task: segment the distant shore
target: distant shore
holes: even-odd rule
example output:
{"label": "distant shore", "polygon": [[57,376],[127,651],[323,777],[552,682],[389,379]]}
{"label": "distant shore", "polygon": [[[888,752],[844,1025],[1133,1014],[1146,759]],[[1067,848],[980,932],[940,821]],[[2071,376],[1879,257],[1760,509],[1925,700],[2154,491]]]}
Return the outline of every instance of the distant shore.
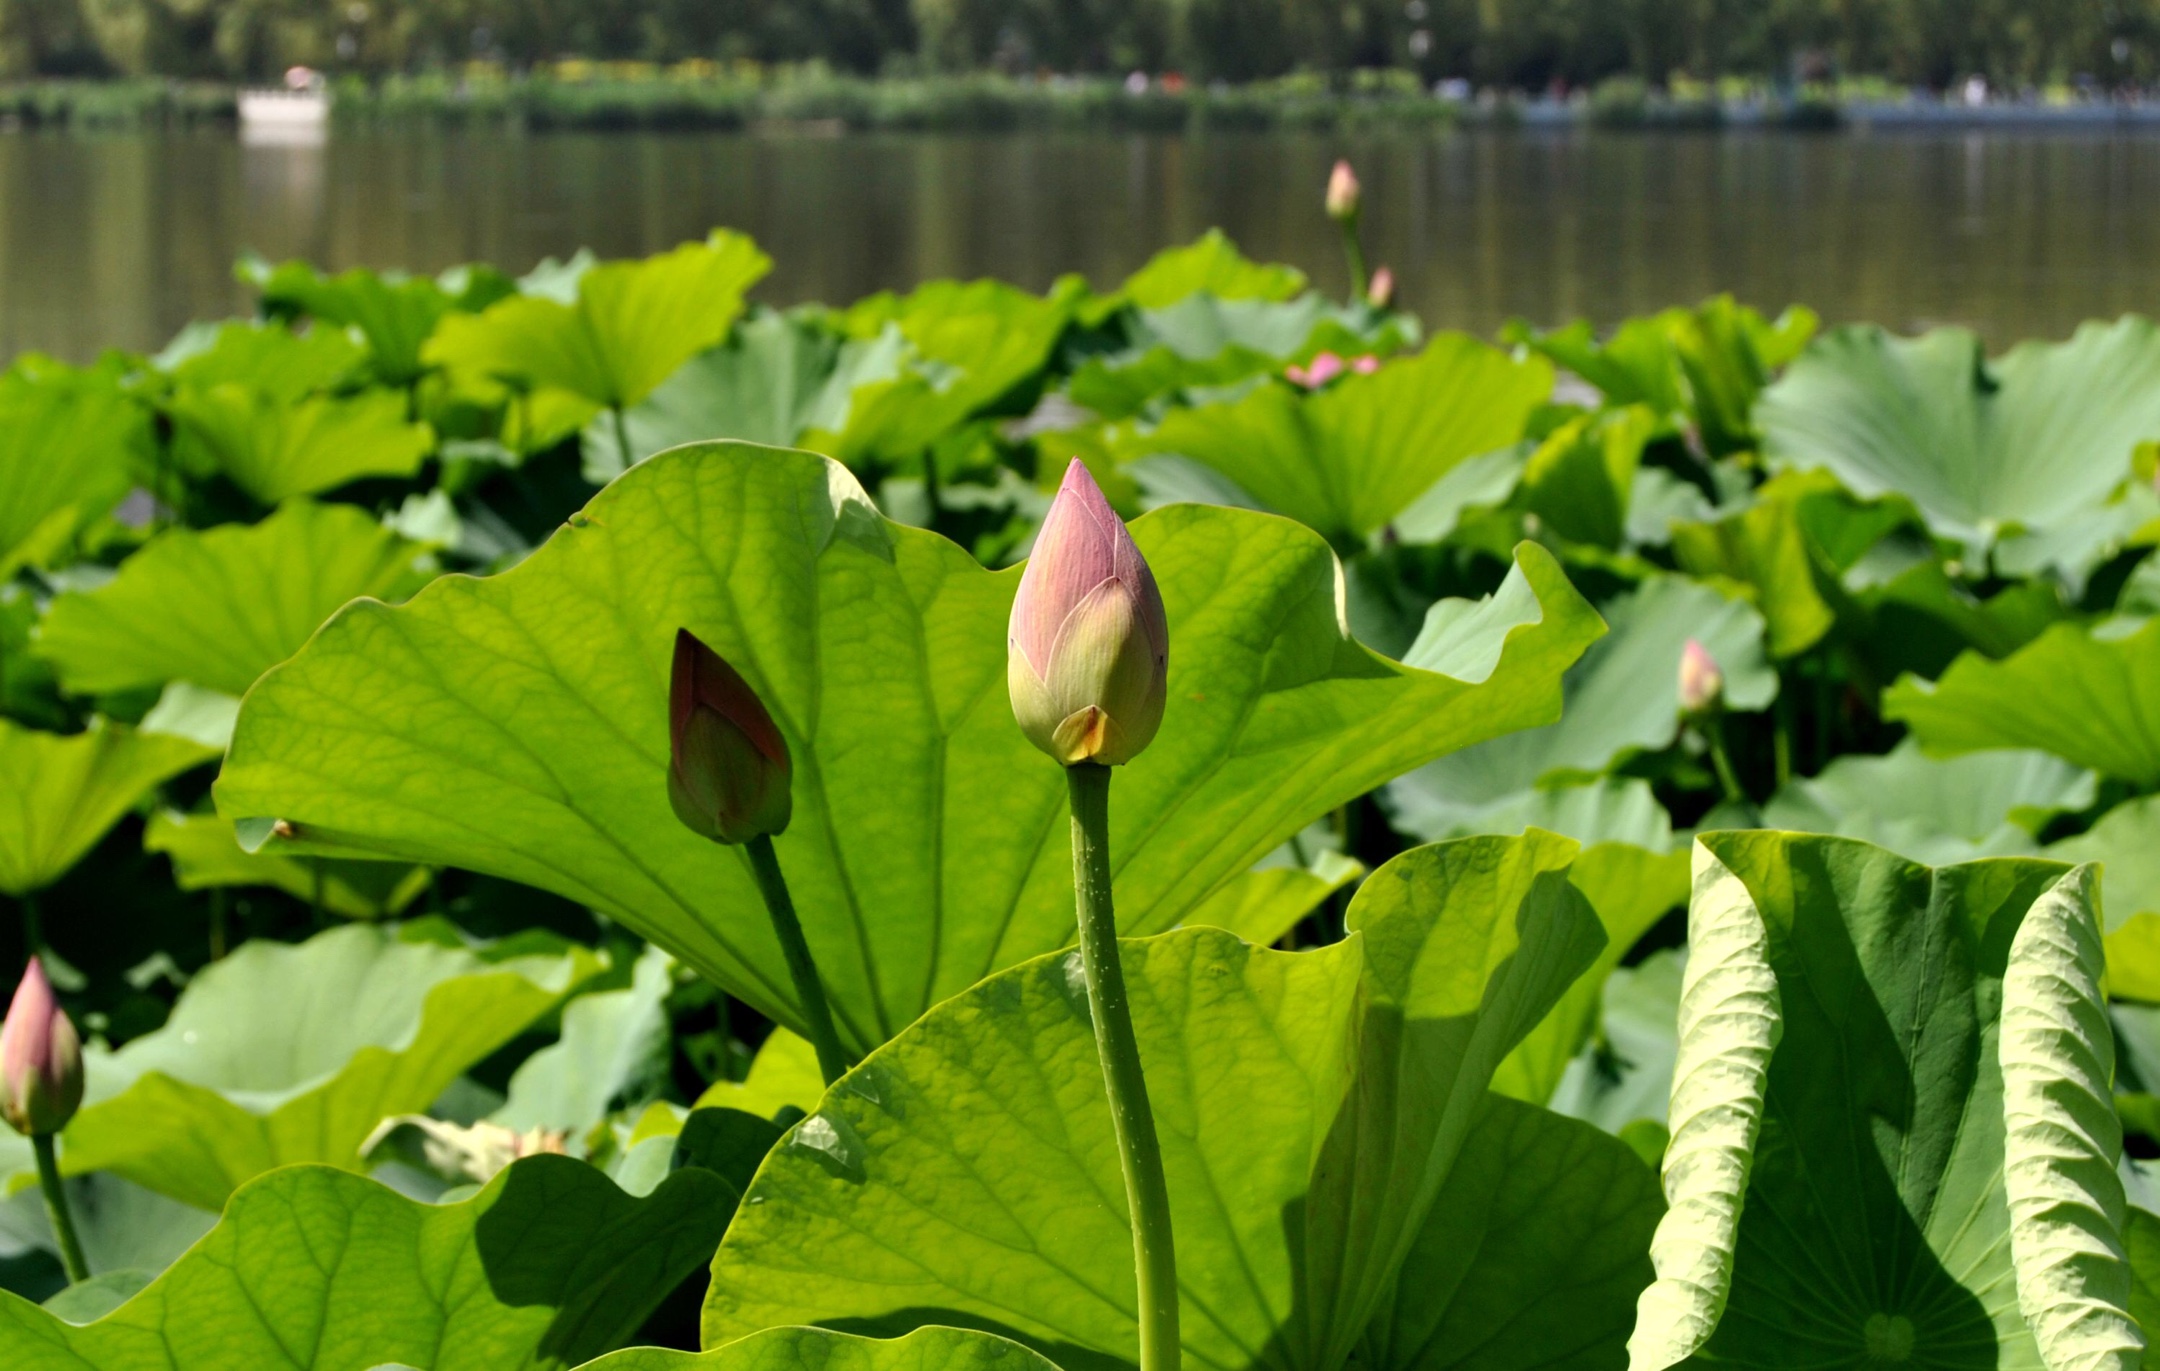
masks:
{"label": "distant shore", "polygon": [[[1935,130],[2065,131],[2160,130],[2160,98],[2062,90],[1980,99],[1886,90],[1880,84],[1789,92],[1743,87],[1655,90],[1624,78],[1565,96],[1427,89],[1404,73],[1369,73],[1345,82],[1305,76],[1239,86],[1203,86],[1167,78],[1018,78],[984,75],[899,79],[855,78],[814,70],[744,74],[699,63],[674,68],[573,62],[531,73],[464,72],[331,82],[331,123],[341,129],[477,126],[545,131],[794,129],[836,133],[870,131],[1348,132],[1470,127],[1558,130],[1585,128],[1696,131],[1763,129],[1801,132]],[[140,79],[0,82],[0,131],[190,127],[237,123],[238,88],[229,84]]]}

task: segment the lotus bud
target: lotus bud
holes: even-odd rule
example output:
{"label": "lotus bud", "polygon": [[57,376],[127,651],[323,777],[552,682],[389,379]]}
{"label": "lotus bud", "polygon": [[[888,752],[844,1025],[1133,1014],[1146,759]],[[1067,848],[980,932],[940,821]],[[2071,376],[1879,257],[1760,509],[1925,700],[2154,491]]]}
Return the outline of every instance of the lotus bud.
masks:
{"label": "lotus bud", "polygon": [[1168,636],[1166,614],[1155,580],[1128,532],[1081,462],[1075,458],[1044,521],[1016,594],[1009,625],[1008,685],[1015,717],[1029,740],[1062,764],[1123,765],[1145,748],[1157,731],[1165,707]]}
{"label": "lotus bud", "polygon": [[1392,308],[1396,289],[1396,282],[1390,268],[1383,264],[1373,274],[1367,288],[1367,302],[1375,310],[1385,311]]}
{"label": "lotus bud", "polygon": [[669,707],[671,755],[668,783],[670,801],[680,821],[703,837],[733,845],[784,831],[791,817],[791,763],[787,745],[759,696],[736,670],[686,629],[678,631],[674,650]]}
{"label": "lotus bud", "polygon": [[1697,640],[1689,638],[1683,649],[1678,672],[1679,702],[1683,712],[1691,715],[1703,713],[1715,705],[1721,696],[1724,680],[1720,666],[1713,655]]}
{"label": "lotus bud", "polygon": [[1339,222],[1346,222],[1356,217],[1360,206],[1361,187],[1348,160],[1338,160],[1333,167],[1325,193],[1325,209],[1328,216]]}
{"label": "lotus bud", "polygon": [[1332,352],[1324,351],[1315,355],[1307,366],[1291,365],[1285,369],[1285,377],[1294,383],[1310,389],[1319,389],[1342,374],[1345,369],[1345,364],[1340,356]]}
{"label": "lotus bud", "polygon": [[58,1133],[75,1114],[83,1094],[83,1070],[79,1036],[64,1010],[60,1008],[39,958],[31,957],[0,1030],[0,1116],[18,1133],[31,1136]]}

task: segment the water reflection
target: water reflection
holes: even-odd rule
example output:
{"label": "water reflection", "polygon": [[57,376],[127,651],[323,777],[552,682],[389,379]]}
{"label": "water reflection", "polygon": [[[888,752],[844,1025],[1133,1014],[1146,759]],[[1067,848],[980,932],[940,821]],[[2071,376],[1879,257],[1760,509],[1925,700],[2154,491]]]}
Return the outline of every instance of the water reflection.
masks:
{"label": "water reflection", "polygon": [[155,348],[185,321],[245,307],[230,264],[242,248],[329,263],[429,269],[479,258],[518,268],[587,243],[605,255],[651,252],[724,223],[753,232],[779,259],[763,298],[841,300],[935,276],[993,274],[1040,287],[1070,269],[1107,284],[1159,247],[1220,223],[1255,254],[1298,262],[1332,285],[1341,273],[1317,197],[1330,159],[1351,154],[1366,177],[1374,259],[1394,265],[1407,303],[1432,323],[1489,331],[1511,316],[1615,318],[1728,288],[1764,306],[1805,299],[1833,319],[1874,318],[1904,329],[1949,320],[1975,325],[1995,341],[2065,333],[2078,319],[2153,306],[2160,275],[2160,140],[2102,136],[1661,137],[1464,134],[1421,138],[1219,137],[1208,138],[430,134],[335,137],[325,146],[243,146],[230,135],[0,136],[0,355],[32,347],[86,359],[104,345]]}

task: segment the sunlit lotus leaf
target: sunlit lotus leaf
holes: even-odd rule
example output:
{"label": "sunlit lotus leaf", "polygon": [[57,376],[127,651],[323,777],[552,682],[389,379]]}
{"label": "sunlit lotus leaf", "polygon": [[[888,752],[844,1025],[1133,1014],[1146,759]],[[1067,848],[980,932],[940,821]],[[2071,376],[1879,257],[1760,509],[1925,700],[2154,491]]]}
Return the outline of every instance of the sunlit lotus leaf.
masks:
{"label": "sunlit lotus leaf", "polygon": [[2038,748],[2070,762],[2147,788],[2160,783],[2160,621],[2121,620],[2092,629],[2068,623],[2056,625],[2009,658],[1995,662],[1974,652],[1963,655],[1934,683],[1907,676],[1883,694],[1885,718],[1906,724],[1926,751],[1943,756],[2004,748]]}
{"label": "sunlit lotus leaf", "polygon": [[176,441],[182,459],[195,469],[221,471],[257,501],[270,506],[291,497],[330,491],[366,476],[411,476],[436,445],[428,425],[408,422],[406,397],[391,391],[370,391],[349,397],[316,396],[292,402],[244,383],[228,382],[205,388],[181,388],[165,402],[178,431]]}
{"label": "sunlit lotus leaf", "polygon": [[[1199,928],[1123,945],[1133,1011],[1170,1185],[1187,1366],[1241,1368],[1264,1346],[1282,1367],[1345,1367],[1362,1348],[1381,1367],[1427,1366],[1426,1333],[1448,1327],[1463,1346],[1495,1346],[1494,1367],[1537,1366],[1572,1334],[1611,1357],[1623,1333],[1656,1203],[1648,1177],[1620,1143],[1483,1091],[1490,1070],[1596,953],[1602,934],[1565,875],[1575,844],[1537,833],[1418,848],[1372,874],[1351,906],[1352,940],[1307,953],[1274,953]],[[1072,954],[1054,954],[1010,970],[943,1004],[853,1071],[766,1161],[716,1262],[704,1317],[708,1345],[778,1324],[815,1323],[886,1333],[943,1322],[1017,1336],[1068,1368],[1127,1365],[1136,1344],[1131,1238],[1087,1007]],[[1505,1332],[1542,1300],[1573,1289],[1572,1330],[1518,1342]],[[1537,1192],[1603,1184],[1611,1205],[1538,1204]],[[1480,1252],[1480,1270],[1466,1281],[1461,1260]]]}
{"label": "sunlit lotus leaf", "polygon": [[600,965],[590,952],[541,940],[475,950],[383,925],[347,925],[294,945],[253,941],[198,974],[182,994],[165,1026],[112,1052],[88,1052],[86,1103],[62,1136],[61,1165],[70,1174],[108,1170],[170,1197],[215,1211],[245,1181],[281,1166],[309,1161],[358,1170],[360,1145],[386,1116],[424,1112],[459,1075],[558,1008]]}
{"label": "sunlit lotus leaf", "polygon": [[148,465],[152,444],[149,412],[108,378],[49,365],[0,373],[0,584],[25,565],[45,565],[62,558],[81,533],[117,505]]}
{"label": "sunlit lotus leaf", "polygon": [[145,733],[95,720],[82,734],[61,735],[25,728],[0,717],[0,819],[0,892],[19,899],[57,881],[120,819],[164,781],[216,757],[216,750],[186,739]]}
{"label": "sunlit lotus leaf", "polygon": [[[1682,728],[1677,671],[1687,641],[1699,641],[1721,664],[1726,706],[1739,710],[1762,709],[1775,697],[1779,681],[1763,653],[1763,620],[1751,606],[1705,585],[1676,577],[1657,577],[1601,607],[1611,630],[1569,672],[1564,687],[1568,704],[1559,722],[1456,752],[1391,783],[1384,794],[1397,826],[1425,838],[1463,830],[1473,815],[1544,783],[1596,775],[1633,753],[1671,746]],[[1431,620],[1404,660],[1414,665],[1429,664]]]}
{"label": "sunlit lotus leaf", "polygon": [[2160,436],[2160,336],[2145,318],[2127,316],[2114,323],[2087,322],[2065,343],[2028,342],[1991,361],[1972,332],[1948,327],[1906,340],[1864,324],[1839,328],[1819,338],[1763,396],[1755,414],[1772,462],[1796,468],[1825,467],[1860,496],[1902,495],[1917,505],[1940,534],[1984,545],[2017,531],[2044,531],[2073,523],[2099,506],[2130,479],[2132,452],[2140,441]]}
{"label": "sunlit lotus leaf", "polygon": [[1359,542],[1391,521],[1459,462],[1516,443],[1532,410],[1550,396],[1553,372],[1541,357],[1521,361],[1461,334],[1441,334],[1414,357],[1387,364],[1371,375],[1351,375],[1313,394],[1286,382],[1269,382],[1236,402],[1173,411],[1152,431],[1135,435],[1119,447],[1123,461],[1158,453],[1181,456],[1213,468],[1264,507],[1300,520],[1339,544]]}
{"label": "sunlit lotus leaf", "polygon": [[357,507],[296,501],[255,525],[226,525],[204,531],[173,529],[157,536],[123,563],[114,579],[97,589],[57,596],[39,629],[38,652],[54,663],[67,690],[88,695],[181,681],[239,697],[263,671],[290,656],[336,608],[359,596],[399,601],[433,577],[434,567],[424,547],[392,532]]}
{"label": "sunlit lotus leaf", "polygon": [[674,1285],[706,1258],[731,1215],[733,1196],[722,1177],[695,1167],[676,1172],[650,1197],[634,1200],[590,1165],[544,1155],[514,1163],[469,1201],[444,1205],[423,1204],[355,1174],[314,1166],[283,1169],[242,1188],[209,1236],[154,1281],[96,1321],[77,1326],[8,1292],[0,1292],[0,1358],[13,1371],[359,1371],[396,1364],[440,1371],[519,1371],[566,1367],[623,1343]]}
{"label": "sunlit lotus leaf", "polygon": [[[950,541],[882,520],[842,468],[803,454],[718,443],[673,451],[631,469],[520,567],[493,578],[442,578],[401,608],[355,604],[250,692],[217,793],[221,811],[275,851],[361,853],[490,872],[551,889],[622,920],[769,1016],[800,1028],[787,973],[741,852],[698,839],[671,815],[666,791],[668,659],[676,630],[687,626],[739,668],[771,709],[794,757],[794,820],[775,844],[846,1039],[865,1050],[984,975],[1063,945],[1074,935],[1063,779],[1013,724],[1005,688],[1006,622],[1018,571],[987,572]],[[1123,928],[1135,934],[1169,928],[1316,818],[1401,771],[1455,748],[1555,717],[1559,675],[1598,631],[1595,618],[1545,552],[1530,546],[1498,594],[1459,615],[1438,672],[1390,663],[1349,640],[1337,616],[1335,558],[1308,529],[1251,512],[1187,506],[1151,513],[1134,526],[1167,601],[1172,640],[1168,714],[1155,744],[1121,772],[1111,806]]]}
{"label": "sunlit lotus leaf", "polygon": [[600,263],[576,276],[574,299],[563,301],[539,294],[522,294],[499,301],[478,314],[445,316],[422,354],[427,362],[509,382],[519,387],[564,389],[600,406],[626,408],[644,399],[691,357],[721,340],[743,307],[743,293],[770,269],[770,260],[747,237],[717,229],[708,239],[640,260]]}
{"label": "sunlit lotus leaf", "polygon": [[2144,1341],[2124,1310],[2130,1283],[2121,1240],[2120,1132],[2109,1091],[2115,1045],[2099,995],[2101,948],[2092,869],[2010,858],[1930,869],[1858,841],[1767,832],[1726,832],[1699,837],[1664,1182],[1671,1205],[1652,1247],[1660,1279],[1643,1294],[1630,1350],[1634,1371],[1658,1371],[1697,1354],[1752,1367],[1863,1365],[1872,1358],[2020,1367],[2136,1368]]}

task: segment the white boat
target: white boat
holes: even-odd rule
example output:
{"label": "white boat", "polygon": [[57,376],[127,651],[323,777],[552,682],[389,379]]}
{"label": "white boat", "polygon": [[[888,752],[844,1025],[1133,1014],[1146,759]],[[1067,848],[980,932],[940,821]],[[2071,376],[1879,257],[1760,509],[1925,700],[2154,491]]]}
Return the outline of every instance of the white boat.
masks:
{"label": "white boat", "polygon": [[284,138],[320,138],[327,125],[331,98],[321,73],[301,66],[288,69],[282,87],[249,88],[238,91],[237,110],[243,138],[273,140]]}

